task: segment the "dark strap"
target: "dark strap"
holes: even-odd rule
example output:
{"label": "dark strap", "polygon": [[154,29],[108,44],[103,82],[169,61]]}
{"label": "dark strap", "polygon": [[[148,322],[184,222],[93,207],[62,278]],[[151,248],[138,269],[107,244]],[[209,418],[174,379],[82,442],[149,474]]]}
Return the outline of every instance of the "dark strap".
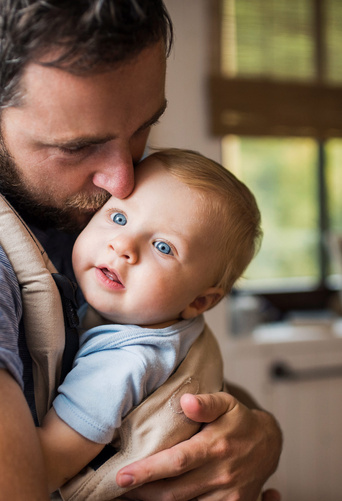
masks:
{"label": "dark strap", "polygon": [[79,319],[77,313],[77,302],[76,297],[77,285],[66,277],[67,276],[57,273],[53,273],[52,275],[59,290],[63,308],[65,328],[65,345],[62,362],[61,375],[60,383],[62,383],[65,377],[72,367],[72,364],[79,346],[79,338],[77,329],[79,325]]}

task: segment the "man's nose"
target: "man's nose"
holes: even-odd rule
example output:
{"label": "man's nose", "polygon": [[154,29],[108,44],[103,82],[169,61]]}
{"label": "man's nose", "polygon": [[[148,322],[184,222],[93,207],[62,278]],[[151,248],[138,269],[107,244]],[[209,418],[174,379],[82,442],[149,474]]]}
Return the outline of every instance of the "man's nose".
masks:
{"label": "man's nose", "polygon": [[136,241],[133,236],[124,235],[120,235],[111,240],[110,246],[113,251],[121,258],[125,260],[130,264],[135,264],[138,260],[138,246]]}
{"label": "man's nose", "polygon": [[100,159],[100,163],[98,168],[93,176],[93,184],[96,186],[105,190],[115,197],[121,199],[125,198],[132,192],[134,185],[134,168],[132,155],[128,147],[122,147],[112,154],[108,153],[105,159]]}

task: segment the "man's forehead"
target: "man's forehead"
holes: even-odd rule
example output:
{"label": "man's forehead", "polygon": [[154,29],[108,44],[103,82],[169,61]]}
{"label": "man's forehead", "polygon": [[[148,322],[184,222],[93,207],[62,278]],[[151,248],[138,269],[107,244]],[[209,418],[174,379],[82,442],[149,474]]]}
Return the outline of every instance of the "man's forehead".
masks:
{"label": "man's forehead", "polygon": [[[166,58],[164,42],[160,41],[143,49],[135,55],[125,60],[104,64],[100,64],[95,67],[88,70],[84,67],[80,72],[69,63],[66,65],[54,65],[53,61],[59,56],[58,52],[51,50],[46,52],[37,59],[33,61],[28,62],[22,74],[21,81],[21,92],[23,100],[32,86],[37,82],[43,84],[46,79],[48,81],[55,80],[59,82],[64,81],[64,88],[58,89],[59,92],[63,92],[67,87],[76,83],[80,86],[89,86],[89,82],[93,82],[101,87],[102,83],[108,81],[115,91],[116,86],[120,85],[132,75],[142,76],[146,75],[148,71],[156,72],[161,75],[165,75],[166,67]],[[137,85],[139,84],[139,77],[136,81]],[[51,85],[51,92],[55,91]]]}

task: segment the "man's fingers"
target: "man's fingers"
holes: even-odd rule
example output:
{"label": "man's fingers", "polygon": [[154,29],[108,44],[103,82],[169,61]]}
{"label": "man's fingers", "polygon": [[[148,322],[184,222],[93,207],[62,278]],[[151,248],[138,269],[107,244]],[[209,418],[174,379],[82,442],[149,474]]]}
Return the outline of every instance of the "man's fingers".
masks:
{"label": "man's fingers", "polygon": [[[207,440],[203,440],[203,434],[207,432],[205,429],[199,434],[195,435],[187,441],[180,443],[169,449],[160,452],[149,457],[126,466],[119,471],[116,478],[117,483],[122,487],[131,487],[167,478],[175,477],[201,466],[207,457],[209,444],[215,439],[215,435],[209,434]],[[212,395],[184,395],[181,399],[181,404],[185,414],[191,419],[195,421],[209,423],[234,408],[236,404],[236,400],[228,394],[222,393],[217,393]]]}
{"label": "man's fingers", "polygon": [[203,451],[201,451],[201,447],[197,448],[191,447],[190,441],[184,442],[169,449],[162,451],[147,458],[128,465],[119,471],[116,478],[117,483],[122,487],[135,486],[145,483],[165,478],[177,476],[194,468],[203,461]]}
{"label": "man's fingers", "polygon": [[[253,435],[252,445],[259,442],[260,428],[259,423],[265,423],[265,414],[261,411],[251,411],[224,392],[211,395],[184,395],[180,402],[186,415],[193,420],[207,423],[200,432],[189,439],[169,449],[122,468],[117,475],[117,482],[120,486],[135,489],[126,494],[127,498],[142,501],[187,501],[191,500],[204,501],[232,501],[238,498],[245,501],[255,501],[260,493],[264,479],[255,479],[253,467],[255,460],[260,462],[259,456],[246,438],[245,431],[246,427]],[[277,492],[270,490],[264,493],[263,501],[279,501],[279,496]],[[235,450],[242,447],[244,454],[236,459]],[[222,422],[227,433],[222,435]],[[244,423],[242,430],[240,423]]]}
{"label": "man's fingers", "polygon": [[194,421],[199,422],[208,423],[217,419],[222,415],[232,410],[236,404],[236,400],[231,395],[221,392],[220,393],[199,395],[186,394],[182,396],[180,401],[182,409],[186,416]]}
{"label": "man's fingers", "polygon": [[[221,491],[217,488],[215,479],[212,484],[214,484],[208,493],[208,484],[205,478],[205,472],[198,478],[197,473],[193,471],[189,471],[181,476],[146,484],[126,493],[125,496],[129,499],[143,501],[202,501],[229,501],[229,497],[226,489]],[[232,491],[232,500],[237,498]],[[215,472],[213,472],[213,480],[215,477]]]}

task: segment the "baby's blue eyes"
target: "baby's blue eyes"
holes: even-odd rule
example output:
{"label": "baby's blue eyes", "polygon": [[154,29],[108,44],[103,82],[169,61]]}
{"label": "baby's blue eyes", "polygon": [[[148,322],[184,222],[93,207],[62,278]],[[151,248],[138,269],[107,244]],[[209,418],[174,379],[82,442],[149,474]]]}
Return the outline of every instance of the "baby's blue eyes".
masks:
{"label": "baby's blue eyes", "polygon": [[[173,255],[173,253],[172,249],[170,245],[163,241],[155,241],[154,243],[153,241],[153,246],[160,252],[166,255]],[[127,219],[125,215],[123,213],[119,212],[111,212],[110,215],[111,220],[116,224],[123,226],[127,225]]]}
{"label": "baby's blue eyes", "polygon": [[111,216],[110,216],[113,222],[119,225],[123,225],[122,226],[126,225],[127,221],[127,219],[125,215],[121,213],[117,212],[116,213],[112,213]]}
{"label": "baby's blue eyes", "polygon": [[165,242],[161,241],[157,241],[152,244],[162,253],[165,254],[173,254],[172,251],[171,247]]}

